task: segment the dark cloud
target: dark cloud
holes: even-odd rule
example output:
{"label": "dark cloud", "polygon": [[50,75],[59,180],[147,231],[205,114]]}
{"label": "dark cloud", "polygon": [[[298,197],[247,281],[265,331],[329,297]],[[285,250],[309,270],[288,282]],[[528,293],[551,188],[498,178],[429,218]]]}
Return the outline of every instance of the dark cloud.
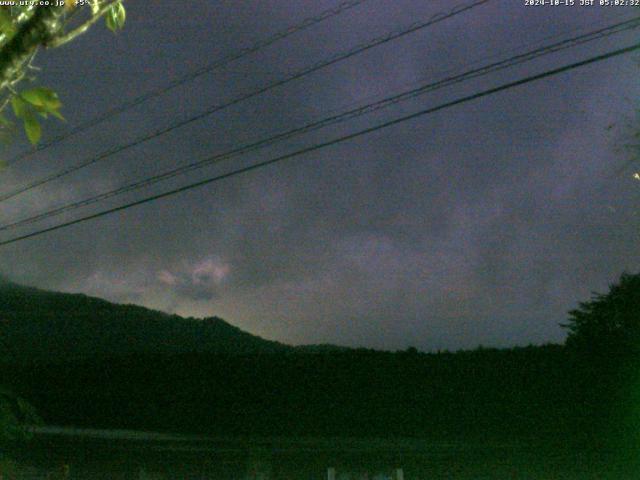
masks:
{"label": "dark cloud", "polygon": [[[447,110],[243,176],[0,249],[1,270],[13,279],[47,288],[77,291],[194,316],[219,315],[247,330],[278,340],[299,343],[323,342],[391,348],[413,345],[426,349],[518,344],[561,340],[565,313],[593,290],[604,290],[623,270],[638,271],[640,183],[630,177],[610,177],[623,160],[618,131],[606,129],[631,117],[640,93],[634,56],[604,62]],[[198,159],[375,98],[536,46],[542,39],[594,29],[632,11],[598,8],[530,8],[505,0],[496,2],[369,52],[128,151],[74,175],[4,203],[0,220],[14,219]],[[78,123],[217,57],[335,4],[329,1],[299,2],[202,2],[184,3],[130,2],[127,28],[116,36],[98,27],[70,46],[42,54],[43,82],[61,91],[70,123]],[[8,189],[216,104],[354,44],[453,6],[449,1],[424,2],[371,0],[358,8],[139,107],[2,173],[0,189]],[[144,193],[157,192],[387,119],[635,41],[632,33],[558,54],[404,104],[152,187]],[[140,197],[137,192],[85,210],[91,211]],[[65,125],[47,124],[46,136],[65,129]]]}

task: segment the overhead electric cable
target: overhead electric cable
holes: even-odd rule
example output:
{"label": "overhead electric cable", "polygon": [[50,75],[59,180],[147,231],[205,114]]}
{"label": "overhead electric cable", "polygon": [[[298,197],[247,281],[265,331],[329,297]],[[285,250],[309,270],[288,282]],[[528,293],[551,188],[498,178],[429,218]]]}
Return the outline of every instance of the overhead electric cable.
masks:
{"label": "overhead electric cable", "polygon": [[27,234],[0,241],[0,246],[7,245],[104,216],[154,201],[225,179],[271,165],[279,162],[351,140],[416,118],[484,97],[522,85],[553,76],[591,64],[628,53],[640,49],[640,43],[631,46],[619,49],[587,59],[530,76],[454,100],[407,115],[400,117],[345,135],[260,162],[222,174],[202,180],[158,194],[119,206],[35,231]]}
{"label": "overhead electric cable", "polygon": [[28,150],[21,153],[7,162],[8,166],[59,143],[67,139],[96,126],[101,123],[111,118],[127,111],[153,98],[161,96],[182,85],[194,80],[203,75],[223,67],[246,56],[259,51],[294,34],[304,30],[362,4],[370,0],[347,0],[332,8],[326,10],[315,16],[306,18],[299,23],[291,26],[251,45],[229,54],[182,76],[175,79],[164,86],[151,90],[116,107],[108,110],[89,120],[39,145],[34,149]]}
{"label": "overhead electric cable", "polygon": [[409,27],[401,30],[392,32],[367,43],[355,47],[347,51],[336,54],[329,58],[251,92],[238,96],[223,104],[214,106],[200,113],[138,138],[128,143],[111,148],[81,163],[37,180],[10,192],[0,196],[0,202],[5,201],[18,195],[82,169],[128,149],[156,138],[211,115],[231,106],[235,105],[310,74],[383,44],[387,43],[455,16],[486,3],[492,0],[477,0],[471,4],[456,6],[446,14],[440,13],[433,16],[427,21],[413,24]]}
{"label": "overhead electric cable", "polygon": [[402,101],[474,78],[490,74],[559,51],[596,40],[640,26],[640,16],[635,18],[551,44],[474,69],[391,96],[378,101],[325,118],[233,149],[202,160],[185,165],[85,199],[64,205],[24,219],[0,226],[0,232],[26,225],[111,198],[121,194],[147,187],[185,173],[271,145],[283,140],[376,111]]}

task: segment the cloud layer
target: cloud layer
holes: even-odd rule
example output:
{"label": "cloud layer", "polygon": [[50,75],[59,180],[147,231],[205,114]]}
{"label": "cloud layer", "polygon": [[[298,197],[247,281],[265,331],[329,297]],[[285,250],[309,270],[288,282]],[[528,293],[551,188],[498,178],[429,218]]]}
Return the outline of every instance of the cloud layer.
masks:
{"label": "cloud layer", "polygon": [[[603,290],[624,270],[639,270],[640,181],[612,174],[625,159],[619,149],[640,94],[637,63],[632,56],[604,62],[444,111],[246,175],[0,249],[0,270],[15,280],[47,288],[84,292],[122,302],[134,302],[191,316],[218,315],[251,332],[290,343],[331,343],[389,348],[453,349],[483,345],[506,345],[560,341],[566,311],[595,290]],[[222,151],[345,108],[468,68],[472,63],[529,49],[545,38],[594,29],[634,12],[596,8],[533,9],[505,0],[496,2],[359,56],[114,157],[93,167],[2,204],[0,219],[3,223]],[[73,125],[228,52],[331,6],[335,2],[206,2],[186,2],[181,8],[156,2],[131,2],[126,30],[115,37],[99,27],[67,48],[42,54],[43,82],[60,91],[65,101],[65,115]],[[1,173],[0,190],[9,189],[184,117],[387,31],[452,7],[449,1],[424,2],[371,0],[360,7],[166,95]],[[632,42],[634,34],[618,36],[434,94],[149,189],[146,194],[269,157],[469,93]],[[86,213],[141,196],[142,191],[87,209]],[[47,136],[66,127],[47,123]]]}

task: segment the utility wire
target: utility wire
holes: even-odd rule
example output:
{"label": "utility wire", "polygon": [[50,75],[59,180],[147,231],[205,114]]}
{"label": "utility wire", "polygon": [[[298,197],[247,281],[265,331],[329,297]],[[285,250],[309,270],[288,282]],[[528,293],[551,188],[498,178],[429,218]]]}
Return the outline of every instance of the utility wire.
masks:
{"label": "utility wire", "polygon": [[322,119],[233,149],[196,162],[191,163],[82,200],[67,204],[21,220],[0,226],[0,232],[26,225],[111,198],[124,193],[137,190],[204,167],[272,145],[283,140],[355,118],[448,86],[474,78],[487,75],[540,57],[635,28],[640,27],[640,16],[635,18],[538,48],[474,69],[388,97],[372,103],[334,115]]}
{"label": "utility wire", "polygon": [[6,194],[0,196],[0,203],[18,195],[82,169],[123,151],[151,140],[211,115],[231,106],[235,105],[322,69],[347,59],[378,46],[395,40],[450,18],[487,3],[492,0],[477,0],[470,4],[456,6],[447,13],[440,13],[433,15],[428,21],[415,23],[401,30],[392,32],[369,42],[355,47],[347,51],[336,54],[331,57],[251,92],[236,97],[222,104],[214,106],[200,113],[138,138],[129,143],[111,148],[81,163],[35,181]]}
{"label": "utility wire", "polygon": [[148,203],[218,181],[265,167],[279,162],[351,140],[374,132],[383,129],[439,111],[519,86],[549,77],[634,51],[640,49],[640,43],[631,46],[619,49],[584,60],[530,76],[451,101],[407,115],[400,117],[345,135],[286,154],[196,182],[116,207],[105,210],[23,235],[0,241],[0,246],[10,244],[104,216],[140,205]]}
{"label": "utility wire", "polygon": [[304,30],[362,4],[370,0],[346,0],[335,7],[324,11],[316,16],[306,18],[298,24],[291,26],[249,46],[227,55],[182,76],[157,89],[151,90],[135,98],[105,112],[39,145],[34,149],[25,151],[5,163],[10,166],[37,153],[91,128],[111,118],[127,111],[151,99],[165,94],[178,87],[196,79],[201,76],[223,67],[233,62],[267,47],[296,33]]}

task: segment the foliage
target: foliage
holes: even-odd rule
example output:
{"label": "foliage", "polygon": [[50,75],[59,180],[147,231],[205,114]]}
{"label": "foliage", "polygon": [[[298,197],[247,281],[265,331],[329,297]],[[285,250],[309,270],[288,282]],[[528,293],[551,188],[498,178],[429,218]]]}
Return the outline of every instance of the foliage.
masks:
{"label": "foliage", "polygon": [[40,420],[34,408],[22,398],[16,395],[10,390],[5,387],[0,387],[0,445],[5,442],[29,439],[29,433],[25,428],[26,426],[39,424]]}
{"label": "foliage", "polygon": [[206,352],[213,353],[266,353],[286,350],[290,348],[249,334],[215,317],[202,320],[171,315],[134,305],[120,305],[83,295],[49,292],[0,281],[0,341],[9,344],[13,351],[12,356],[23,362],[59,361],[146,352],[150,351],[168,353]]}
{"label": "foliage", "polygon": [[[62,104],[56,92],[49,88],[36,84],[36,69],[32,64],[39,48],[55,48],[70,42],[85,32],[100,18],[105,18],[106,25],[112,32],[123,28],[126,15],[122,0],[68,0],[65,5],[36,6],[36,2],[16,2],[15,6],[0,5],[0,141],[10,141],[14,137],[16,120],[22,124],[28,140],[35,145],[40,141],[42,134],[41,119],[46,119],[50,116],[63,120],[60,110]],[[0,390],[0,440],[18,439],[22,433],[22,425],[35,420],[35,414],[25,401],[6,390]],[[9,118],[5,111],[10,104],[14,119]],[[22,87],[23,82],[30,84],[27,88]]]}
{"label": "foliage", "polygon": [[50,89],[43,87],[36,87],[16,94],[11,97],[11,101],[13,112],[16,118],[24,121],[24,128],[28,138],[32,144],[37,144],[41,136],[41,127],[37,117],[40,116],[46,119],[49,114],[54,116],[62,120],[64,119],[60,113],[59,110],[62,105],[56,93]]}
{"label": "foliage", "polygon": [[109,10],[105,16],[106,25],[111,31],[115,32],[122,29],[124,25],[126,17],[126,10],[121,2],[115,5]]}
{"label": "foliage", "polygon": [[435,439],[475,439],[489,437],[501,440],[537,436],[555,437],[582,430],[583,412],[572,407],[579,395],[566,376],[569,370],[563,348],[558,345],[505,350],[491,350],[438,354],[352,350],[323,353],[276,352],[268,354],[212,354],[206,353],[126,355],[80,361],[56,362],[0,367],[0,373],[13,382],[16,389],[33,403],[49,424],[96,428],[129,429],[223,435],[388,437],[401,436],[429,437]]}
{"label": "foliage", "polygon": [[611,285],[607,294],[593,293],[591,300],[579,304],[578,308],[569,312],[569,322],[563,325],[569,331],[566,344],[573,358],[574,367],[572,376],[584,391],[582,407],[591,417],[590,427],[597,437],[608,443],[610,449],[624,452],[640,439],[640,274],[623,273],[617,283]]}
{"label": "foliage", "polygon": [[[252,336],[218,319],[187,319],[131,305],[117,305],[87,296],[48,292],[4,282],[0,287],[0,317],[7,320],[3,327],[4,336],[15,348],[15,355],[6,359],[0,375],[33,404],[49,424],[229,434],[386,436],[391,435],[432,436],[436,438],[523,435],[548,431],[567,423],[571,404],[557,404],[557,398],[569,399],[578,395],[565,374],[569,371],[562,346],[553,346],[500,350],[487,348],[458,353],[424,354],[413,348],[394,353],[333,347],[326,345],[303,348],[289,347]],[[575,424],[581,422],[582,411],[571,416]]]}
{"label": "foliage", "polygon": [[567,345],[581,352],[598,356],[623,357],[640,354],[640,274],[633,275],[625,273],[620,278],[619,282],[611,286],[607,294],[594,293],[590,301],[580,303],[578,308],[571,311],[568,323],[562,325],[568,330]]}
{"label": "foliage", "polygon": [[14,478],[14,476],[18,470],[15,462],[6,457],[0,456],[0,479],[5,478],[3,477],[10,478]]}
{"label": "foliage", "polygon": [[[104,18],[107,28],[114,32],[123,29],[126,17],[126,11],[122,0],[97,0],[75,1],[69,0],[64,7],[34,6],[0,6],[0,57],[10,59],[7,63],[12,67],[0,70],[0,141],[10,141],[15,137],[15,120],[21,123],[28,139],[34,145],[40,141],[42,133],[41,119],[46,119],[50,115],[63,120],[60,110],[62,104],[56,92],[46,87],[37,85],[36,74],[38,70],[32,63],[39,47],[54,48],[70,42],[86,31],[100,18]],[[49,31],[45,39],[34,37],[33,45],[29,45],[28,29],[42,29],[46,27]],[[44,9],[59,10],[55,15],[38,25],[39,15]],[[9,119],[4,110],[11,103],[14,119]],[[23,81],[35,86],[27,88],[19,88]],[[14,42],[21,34],[26,38],[18,42]],[[18,68],[13,68],[13,64],[18,64]]]}
{"label": "foliage", "polygon": [[[116,305],[88,296],[54,293],[0,281],[0,317],[7,320],[1,331],[16,351],[0,364],[0,377],[31,402],[49,424],[96,428],[133,429],[233,435],[408,436],[473,440],[488,438],[504,441],[535,438],[545,441],[582,441],[591,446],[610,421],[611,398],[628,398],[617,377],[594,367],[594,360],[573,354],[573,346],[583,334],[583,321],[577,321],[568,348],[558,345],[505,349],[487,348],[451,353],[423,353],[414,348],[396,352],[340,348],[323,345],[306,348],[289,347],[252,336],[218,319],[194,320],[130,305]],[[636,283],[635,276],[623,276],[620,293]],[[629,425],[620,410],[618,425]]]}

